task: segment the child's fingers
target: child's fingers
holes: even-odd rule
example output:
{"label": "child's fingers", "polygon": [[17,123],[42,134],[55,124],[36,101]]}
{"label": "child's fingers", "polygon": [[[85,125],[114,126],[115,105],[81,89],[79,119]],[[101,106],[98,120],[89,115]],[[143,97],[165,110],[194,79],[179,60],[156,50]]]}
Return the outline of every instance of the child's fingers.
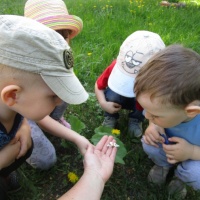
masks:
{"label": "child's fingers", "polygon": [[27,150],[28,149],[23,147],[23,145],[20,149],[20,151],[17,157],[17,159],[18,159],[26,154]]}

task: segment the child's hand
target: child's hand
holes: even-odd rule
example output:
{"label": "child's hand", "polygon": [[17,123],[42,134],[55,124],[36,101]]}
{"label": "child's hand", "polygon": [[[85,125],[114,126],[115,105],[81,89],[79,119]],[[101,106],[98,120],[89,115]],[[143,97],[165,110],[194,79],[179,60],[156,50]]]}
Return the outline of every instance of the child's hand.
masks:
{"label": "child's hand", "polygon": [[8,166],[14,162],[17,156],[20,151],[20,144],[19,140],[18,142],[16,141],[15,143],[11,142],[7,144],[4,148],[0,150],[0,171],[3,167],[4,168]]}
{"label": "child's hand", "polygon": [[19,141],[21,146],[20,149],[20,151],[17,157],[15,158],[18,159],[24,155],[25,155],[27,151],[31,146],[32,142],[31,135],[31,130],[29,125],[26,119],[24,119],[15,137],[12,141],[14,144],[14,142]]}
{"label": "child's hand", "polygon": [[168,138],[168,140],[171,142],[175,142],[175,144],[169,145],[171,144],[165,145],[167,144],[163,144],[163,149],[165,152],[167,157],[167,161],[172,164],[190,159],[191,159],[192,155],[193,155],[194,145],[193,145],[189,143],[184,139],[176,137]]}
{"label": "child's hand", "polygon": [[77,145],[79,149],[81,154],[82,154],[84,157],[85,153],[90,145],[92,145],[89,141],[89,140],[85,138],[85,137],[80,135],[80,139],[79,137],[76,143],[76,145]]}
{"label": "child's hand", "polygon": [[151,145],[157,147],[158,147],[158,144],[156,143],[163,143],[165,141],[163,137],[159,134],[162,133],[162,134],[165,133],[164,129],[158,126],[151,122],[149,122],[149,125],[145,131],[143,138],[144,142],[149,145]]}
{"label": "child's hand", "polygon": [[102,109],[107,112],[111,114],[113,114],[119,112],[120,108],[121,110],[121,105],[118,104],[114,102],[110,102],[106,101],[102,104],[101,105]]}

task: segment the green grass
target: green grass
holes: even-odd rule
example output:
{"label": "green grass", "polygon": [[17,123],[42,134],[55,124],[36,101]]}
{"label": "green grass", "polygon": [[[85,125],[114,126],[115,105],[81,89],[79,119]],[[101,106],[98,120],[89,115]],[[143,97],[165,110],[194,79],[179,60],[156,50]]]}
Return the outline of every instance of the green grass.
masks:
{"label": "green grass", "polygon": [[[186,0],[187,6],[183,8],[179,8],[172,7],[166,8],[159,5],[160,1],[154,0],[140,0],[136,1],[126,0],[87,0],[83,1],[79,0],[67,0],[68,12],[83,18],[84,26],[82,33],[70,43],[74,52],[75,62],[75,72],[87,90],[91,94],[88,102],[78,106],[69,106],[66,112],[66,118],[72,114],[77,116],[85,123],[86,127],[82,134],[89,139],[94,135],[94,129],[101,124],[103,117],[103,113],[98,104],[93,94],[95,81],[104,69],[109,65],[111,61],[117,57],[120,46],[127,36],[137,30],[148,30],[158,33],[167,45],[178,43],[191,48],[200,53],[200,7],[198,7],[200,0],[193,4]],[[127,126],[126,111],[121,116],[120,128],[122,133],[120,139],[125,143],[128,153],[125,159],[125,165],[116,164],[111,178],[106,185],[102,198],[102,200],[169,200],[178,198],[168,196],[166,186],[158,188],[148,183],[146,177],[153,163],[148,159],[141,146],[140,140],[137,139],[131,140],[126,133],[126,124]],[[33,169],[25,163],[20,169],[22,177],[23,190],[9,197],[13,200],[46,200],[55,199],[73,186],[67,179],[67,173],[70,171],[76,172],[80,178],[83,171],[82,158],[73,144],[69,143],[64,148],[61,144],[61,139],[49,136],[50,139],[56,148],[58,157],[58,162],[53,168],[47,171],[42,171]],[[0,14],[10,14],[23,15],[23,7],[26,0],[0,0]],[[186,199],[200,199],[200,193],[188,188],[188,194]],[[91,53],[90,57],[87,53]]]}

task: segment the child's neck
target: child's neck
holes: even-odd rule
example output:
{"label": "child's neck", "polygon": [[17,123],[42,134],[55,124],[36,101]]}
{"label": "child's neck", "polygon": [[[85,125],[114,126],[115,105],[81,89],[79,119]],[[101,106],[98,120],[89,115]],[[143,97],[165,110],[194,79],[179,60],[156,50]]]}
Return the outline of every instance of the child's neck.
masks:
{"label": "child's neck", "polygon": [[6,129],[8,133],[9,132],[10,132],[11,129],[13,125],[16,114],[16,112],[10,109],[4,104],[1,104],[0,102],[0,121]]}

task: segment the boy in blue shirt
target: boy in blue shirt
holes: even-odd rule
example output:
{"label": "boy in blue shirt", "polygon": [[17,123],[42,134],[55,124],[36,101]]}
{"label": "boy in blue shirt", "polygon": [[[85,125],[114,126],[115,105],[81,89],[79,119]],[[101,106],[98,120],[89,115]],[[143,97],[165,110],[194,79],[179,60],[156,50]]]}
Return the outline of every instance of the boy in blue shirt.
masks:
{"label": "boy in blue shirt", "polygon": [[[157,184],[161,184],[165,183],[168,172],[173,166],[177,166],[175,172],[175,179],[170,182],[169,187],[169,193],[172,194],[178,193],[183,199],[187,193],[185,185],[191,186],[196,190],[200,189],[200,119],[200,65],[200,55],[190,49],[185,48],[179,45],[171,45],[155,55],[146,63],[140,71],[136,79],[134,90],[138,101],[145,110],[145,117],[149,120],[150,124],[146,131],[142,141],[144,151],[146,152],[148,156],[155,164],[149,173],[148,178],[149,181]],[[165,137],[165,141],[163,137],[163,133]]]}

